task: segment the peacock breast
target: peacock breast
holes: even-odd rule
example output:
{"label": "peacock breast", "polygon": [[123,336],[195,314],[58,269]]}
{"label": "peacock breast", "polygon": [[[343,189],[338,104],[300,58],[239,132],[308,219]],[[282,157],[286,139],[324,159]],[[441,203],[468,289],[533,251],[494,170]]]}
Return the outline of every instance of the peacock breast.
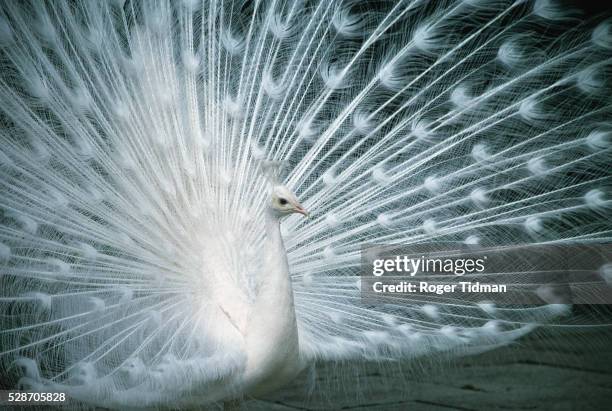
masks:
{"label": "peacock breast", "polygon": [[298,331],[293,303],[292,294],[286,295],[287,299],[279,296],[261,301],[257,305],[249,322],[245,338],[247,355],[247,365],[244,381],[248,388],[249,395],[260,395],[273,390],[281,386],[298,375],[303,368],[300,360]]}

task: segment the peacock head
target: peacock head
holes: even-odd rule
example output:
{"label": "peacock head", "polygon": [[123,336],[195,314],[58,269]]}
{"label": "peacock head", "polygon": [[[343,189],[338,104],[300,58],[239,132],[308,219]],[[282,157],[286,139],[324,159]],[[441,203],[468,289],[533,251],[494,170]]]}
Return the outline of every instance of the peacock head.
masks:
{"label": "peacock head", "polygon": [[280,182],[279,174],[281,169],[282,163],[277,161],[263,161],[261,165],[263,173],[269,183],[270,191],[270,198],[269,209],[279,218],[293,213],[297,213],[308,216],[306,209],[302,206],[293,192]]}
{"label": "peacock head", "polygon": [[308,217],[308,213],[303,206],[302,206],[293,192],[283,185],[273,185],[271,192],[271,203],[270,205],[273,211],[280,217],[294,213],[298,213]]}

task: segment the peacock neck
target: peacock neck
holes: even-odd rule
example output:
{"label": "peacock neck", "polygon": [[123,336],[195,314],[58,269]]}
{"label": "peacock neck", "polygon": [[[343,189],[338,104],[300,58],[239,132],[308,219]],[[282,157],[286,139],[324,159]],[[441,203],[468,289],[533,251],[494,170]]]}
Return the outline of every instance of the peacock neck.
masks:
{"label": "peacock neck", "polygon": [[263,270],[261,274],[258,298],[263,297],[269,298],[274,295],[274,299],[282,299],[283,301],[291,304],[291,310],[293,307],[293,296],[290,277],[289,276],[289,267],[285,248],[280,228],[280,217],[272,210],[267,210],[265,217],[265,232],[266,236],[263,255],[264,259]]}
{"label": "peacock neck", "polygon": [[299,357],[299,342],[291,282],[287,257],[281,234],[279,216],[268,210],[265,221],[265,230],[266,236],[263,256],[264,260],[259,282],[258,291],[250,320],[246,338],[248,363],[244,378],[249,394],[256,395],[273,389],[280,382],[295,377],[301,368]]}

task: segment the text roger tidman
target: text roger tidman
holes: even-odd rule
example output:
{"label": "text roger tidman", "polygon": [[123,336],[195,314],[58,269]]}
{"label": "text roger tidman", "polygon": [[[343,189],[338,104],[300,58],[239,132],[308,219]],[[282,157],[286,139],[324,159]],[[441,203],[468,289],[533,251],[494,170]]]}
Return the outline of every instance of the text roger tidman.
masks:
{"label": "text roger tidman", "polygon": [[374,282],[373,287],[374,292],[379,293],[434,293],[439,295],[447,293],[463,292],[466,293],[499,293],[507,291],[507,285],[503,284],[482,284],[479,282],[460,282],[457,284],[434,284],[423,281],[416,282],[409,282],[403,281],[396,284],[386,284],[382,282]]}
{"label": "text roger tidman", "polygon": [[[382,276],[385,272],[404,273],[415,276],[417,272],[442,274],[446,273],[461,276],[465,274],[480,273],[484,272],[486,256],[482,258],[448,258],[444,259],[438,258],[433,259],[422,256],[418,258],[410,258],[406,256],[397,256],[393,258],[377,259],[373,261],[372,274],[377,277]],[[503,284],[483,284],[479,282],[464,281],[452,284],[431,283],[424,281],[413,282],[403,281],[389,285],[379,281],[372,284],[373,291],[377,293],[432,293],[439,294],[459,292],[468,293],[498,293],[507,291],[507,286]]]}

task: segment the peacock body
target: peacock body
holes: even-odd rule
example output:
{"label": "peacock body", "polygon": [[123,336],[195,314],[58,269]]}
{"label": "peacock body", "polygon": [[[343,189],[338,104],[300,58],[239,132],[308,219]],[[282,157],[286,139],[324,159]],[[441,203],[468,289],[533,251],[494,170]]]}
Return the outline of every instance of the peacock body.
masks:
{"label": "peacock body", "polygon": [[[272,392],[318,361],[410,359],[437,353],[464,355],[499,347],[569,312],[561,305],[517,308],[454,302],[430,303],[418,300],[373,306],[361,304],[359,273],[361,245],[451,242],[489,246],[610,242],[612,133],[610,89],[612,22],[604,17],[582,19],[579,12],[549,1],[400,1],[363,4],[358,1],[117,1],[2,2],[0,9],[0,253],[1,371],[5,387],[64,392],[86,404],[118,409],[198,406]],[[283,186],[270,161],[281,162],[286,173]],[[310,211],[310,218],[289,213]]]}

